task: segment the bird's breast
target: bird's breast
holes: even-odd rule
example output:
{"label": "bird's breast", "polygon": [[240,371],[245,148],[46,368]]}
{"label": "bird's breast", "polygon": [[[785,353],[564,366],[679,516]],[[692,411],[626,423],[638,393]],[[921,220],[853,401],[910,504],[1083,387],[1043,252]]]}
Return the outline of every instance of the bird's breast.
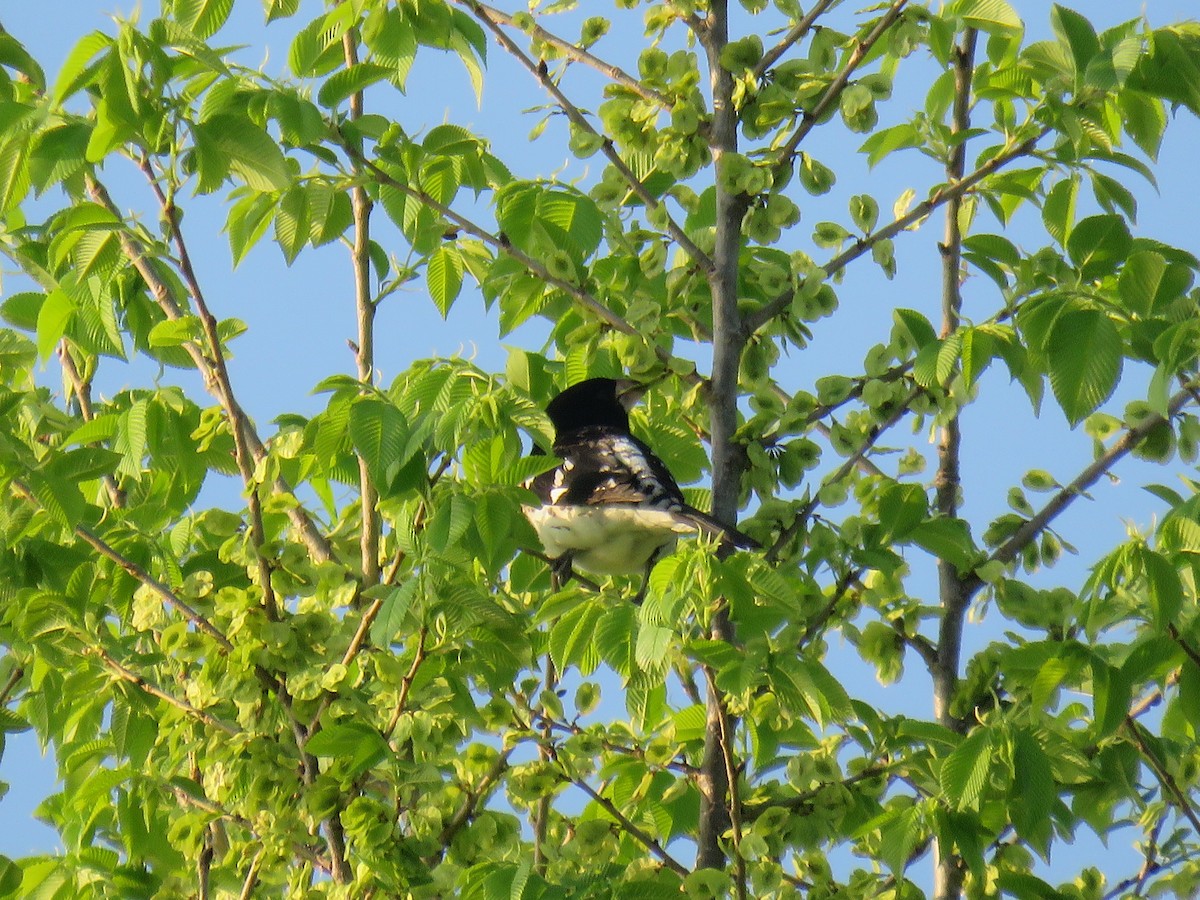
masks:
{"label": "bird's breast", "polygon": [[633,574],[643,572],[647,563],[658,551],[670,551],[680,534],[694,533],[695,527],[668,511],[635,506],[543,506],[525,508],[525,514],[533,525],[549,557],[558,558],[569,552],[576,568],[596,574],[607,575]]}

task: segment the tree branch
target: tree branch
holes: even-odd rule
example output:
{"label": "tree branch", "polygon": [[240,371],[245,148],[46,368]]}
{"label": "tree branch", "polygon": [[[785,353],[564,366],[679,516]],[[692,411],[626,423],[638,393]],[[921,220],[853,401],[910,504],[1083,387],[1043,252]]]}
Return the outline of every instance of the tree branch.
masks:
{"label": "tree branch", "polygon": [[472,12],[493,34],[500,46],[521,63],[539,82],[575,126],[602,140],[601,151],[647,208],[659,212],[664,218],[666,231],[700,269],[707,273],[713,271],[714,263],[687,235],[669,213],[661,199],[650,192],[617,151],[611,139],[597,131],[575,105],[570,101],[545,69],[523,52],[488,14],[480,4],[471,4]]}
{"label": "tree branch", "polygon": [[[372,202],[360,178],[360,166],[352,163],[354,180],[350,193],[353,221],[353,239],[351,247],[351,261],[354,278],[357,332],[356,359],[359,381],[368,387],[374,383],[374,329],[376,305],[372,298],[370,282],[370,221]],[[361,583],[364,590],[378,584],[380,575],[380,558],[381,519],[378,507],[379,493],[372,480],[367,462],[361,455],[358,459],[360,488],[360,533]],[[343,52],[347,70],[358,63],[357,36],[352,29],[343,35]],[[351,121],[358,121],[363,115],[363,93],[360,89],[349,98],[349,116]]]}
{"label": "tree branch", "polygon": [[[185,314],[169,285],[154,268],[153,259],[147,252],[145,246],[127,229],[122,229],[119,238],[124,253],[139,274],[157,302],[169,319],[176,320]],[[288,509],[288,515],[310,554],[318,561],[332,560],[332,548],[298,501]],[[183,345],[205,381],[206,387],[224,406],[222,390],[217,381],[214,365],[205,355],[201,347],[190,341]],[[92,199],[123,220],[121,213],[102,184],[88,175],[87,190]],[[241,434],[256,462],[265,456],[265,448],[243,412],[239,419],[246,430]],[[275,493],[295,497],[294,491],[281,479],[277,478],[273,485]],[[162,204],[166,200],[151,172],[151,184]],[[234,418],[227,408],[225,413],[233,425]],[[175,222],[176,217],[172,211],[169,222]],[[239,433],[234,429],[235,442]]]}
{"label": "tree branch", "polygon": [[[588,51],[554,34],[535,23],[526,33],[535,40],[552,46],[570,60],[584,64],[646,100],[669,110],[673,105],[673,101],[662,93],[645,85],[639,80],[618,67],[600,59]],[[508,13],[490,6],[470,0],[453,0],[456,4],[467,8],[481,20],[485,17],[493,22],[522,30]]]}
{"label": "tree branch", "polygon": [[[991,554],[985,562],[1010,563],[1060,514],[1128,454],[1153,430],[1177,414],[1190,403],[1195,402],[1190,389],[1185,388],[1172,396],[1168,404],[1168,417],[1152,416],[1126,429],[1124,433],[1109,449],[1090,464],[1073,480],[1054,495],[1035,515],[1020,526],[1013,535]],[[965,590],[972,596],[985,584],[975,573],[964,579]],[[1193,389],[1198,382],[1194,381],[1189,383]]]}
{"label": "tree branch", "polygon": [[626,816],[609,800],[596,791],[581,778],[573,778],[572,782],[608,813],[624,831],[644,846],[666,866],[681,877],[686,877],[689,873],[686,867],[667,852],[658,841],[638,826]]}
{"label": "tree branch", "polygon": [[[850,247],[833,257],[821,268],[826,277],[832,277],[849,263],[868,252],[882,240],[890,239],[924,219],[938,208],[956,197],[964,196],[987,177],[1013,161],[1034,152],[1038,143],[1051,129],[1043,128],[1036,135],[994,156],[969,175],[952,184],[943,185],[930,197],[882,228],[855,241]],[[745,324],[748,332],[753,333],[787,310],[794,296],[794,291],[789,289],[748,316]]]}
{"label": "tree branch", "polygon": [[173,696],[140,674],[129,669],[102,648],[97,648],[93,651],[99,657],[108,669],[121,679],[133,685],[146,694],[157,698],[195,718],[207,725],[221,731],[230,736],[236,736],[242,733],[240,729],[219,719],[206,711],[196,707],[187,701]]}
{"label": "tree branch", "polygon": [[833,4],[836,0],[818,0],[810,9],[787,33],[773,48],[766,53],[752,71],[753,78],[757,81],[793,46],[804,38],[819,17]]}
{"label": "tree branch", "polygon": [[[213,638],[225,652],[232,650],[233,646],[226,636],[207,619],[164,584],[153,577],[143,568],[124,556],[89,529],[82,525],[76,525],[71,529],[75,535],[104,557],[115,563],[138,582],[152,591],[163,601],[174,608],[201,631]],[[17,494],[40,508],[40,503],[31,488],[19,479],[13,479],[10,483]]]}
{"label": "tree branch", "polygon": [[804,111],[799,126],[778,152],[777,168],[791,168],[797,148],[824,114],[839,97],[849,82],[851,76],[860,65],[876,42],[883,36],[899,16],[908,0],[895,0],[864,39],[858,42],[841,70],[821,96],[812,110]]}
{"label": "tree branch", "polygon": [[[947,728],[963,733],[967,725],[952,714],[951,707],[958,684],[963,634],[970,595],[954,564],[939,557],[937,567],[942,616],[931,673],[933,684],[933,705],[937,722]],[[961,281],[963,235],[960,224],[962,195],[949,199],[946,206],[944,239],[940,247],[942,258],[942,319],[941,336],[945,338],[959,328],[962,305]],[[957,408],[943,427],[938,446],[938,468],[934,479],[936,511],[944,518],[957,518],[959,504],[961,439],[960,414]],[[977,32],[969,27],[953,51],[953,66],[955,93],[950,128],[951,134],[965,134],[970,128],[971,95]],[[935,899],[953,900],[961,895],[965,874],[963,860],[934,839]],[[946,167],[947,182],[953,184],[961,181],[965,173],[966,139],[952,148]]]}

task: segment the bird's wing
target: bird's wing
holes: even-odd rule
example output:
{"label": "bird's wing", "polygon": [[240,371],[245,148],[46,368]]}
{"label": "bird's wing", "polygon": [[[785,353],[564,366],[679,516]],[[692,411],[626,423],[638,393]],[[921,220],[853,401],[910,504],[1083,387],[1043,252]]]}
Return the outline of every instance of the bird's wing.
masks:
{"label": "bird's wing", "polygon": [[681,491],[665,466],[645,445],[628,434],[604,427],[579,429],[555,443],[554,453],[564,461],[559,467],[538,477],[531,487],[545,504],[580,506],[626,505],[642,506],[669,511],[685,506]]}

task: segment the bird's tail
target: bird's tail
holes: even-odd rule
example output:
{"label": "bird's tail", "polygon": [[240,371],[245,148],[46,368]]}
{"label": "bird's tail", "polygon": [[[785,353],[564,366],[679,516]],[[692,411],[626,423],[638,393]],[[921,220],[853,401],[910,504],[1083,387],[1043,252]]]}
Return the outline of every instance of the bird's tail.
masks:
{"label": "bird's tail", "polygon": [[692,507],[687,506],[678,515],[696,527],[701,533],[718,538],[724,546],[746,550],[754,550],[761,549],[761,544],[757,541],[734,527],[725,524],[710,515]]}

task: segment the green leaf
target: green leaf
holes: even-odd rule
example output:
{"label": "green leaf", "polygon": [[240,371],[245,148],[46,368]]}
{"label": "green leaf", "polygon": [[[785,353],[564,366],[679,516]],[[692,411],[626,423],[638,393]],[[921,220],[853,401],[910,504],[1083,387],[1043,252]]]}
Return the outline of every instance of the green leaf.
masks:
{"label": "green leaf", "polygon": [[444,319],[448,314],[449,310],[461,291],[463,280],[463,262],[461,252],[452,244],[443,244],[435,249],[429,256],[426,269],[426,281],[430,295]]}
{"label": "green leaf", "polygon": [[60,289],[55,289],[49,293],[39,309],[37,320],[37,344],[39,356],[42,361],[49,359],[77,310],[75,303],[66,292]]}
{"label": "green leaf", "polygon": [[388,77],[394,73],[392,68],[372,63],[361,63],[335,73],[323,84],[317,96],[318,102],[326,108],[336,107],[339,103],[371,85]]}
{"label": "green leaf", "polygon": [[85,85],[94,70],[97,55],[112,46],[113,38],[98,31],[93,31],[75,44],[61,68],[53,92],[55,102],[60,104]]}
{"label": "green leaf", "polygon": [[1118,281],[1118,293],[1122,303],[1131,311],[1144,316],[1150,313],[1167,269],[1166,261],[1160,254],[1153,251],[1141,250],[1130,254],[1121,271]]}
{"label": "green leaf", "polygon": [[20,132],[7,136],[0,144],[0,213],[6,213],[22,201],[28,192],[31,182],[29,159],[29,136]]}
{"label": "green leaf", "polygon": [[1200,554],[1200,523],[1181,514],[1174,514],[1165,519],[1157,532],[1157,541],[1159,549],[1164,552],[1182,552],[1196,554]]}
{"label": "green leaf", "polygon": [[600,603],[590,602],[581,604],[563,614],[551,629],[549,639],[549,652],[560,672],[573,665],[579,669],[581,675],[586,676],[594,672],[601,659],[595,638],[597,630],[605,611]]}
{"label": "green leaf", "polygon": [[400,632],[413,601],[420,587],[422,575],[413,573],[399,585],[389,592],[370,628],[371,641],[374,646],[387,649]]}
{"label": "green leaf", "polygon": [[264,0],[264,5],[266,12],[266,22],[269,23],[276,19],[289,17],[293,15],[299,10],[300,0]]}
{"label": "green leaf", "polygon": [[303,748],[313,756],[347,760],[349,764],[349,776],[358,775],[386,759],[391,751],[386,741],[376,729],[363,723],[345,723],[325,727],[313,734]]}
{"label": "green leaf", "polygon": [[1102,311],[1086,308],[1067,309],[1054,321],[1045,348],[1052,389],[1071,426],[1075,426],[1108,399],[1115,389],[1121,374],[1123,361],[1123,343],[1119,332],[1113,322]]}
{"label": "green leaf", "polygon": [[1055,3],[1051,12],[1051,24],[1059,40],[1067,44],[1074,59],[1076,72],[1080,75],[1086,71],[1089,63],[1100,52],[1100,43],[1093,26],[1085,17],[1074,11]]}
{"label": "green leaf", "polygon": [[967,25],[990,33],[998,32],[1003,33],[1023,30],[1023,22],[1011,5],[1005,0],[959,0],[949,9],[952,13],[962,17]]}
{"label": "green leaf", "polygon": [[1044,201],[1042,215],[1043,223],[1050,235],[1061,245],[1065,246],[1070,237],[1074,224],[1076,205],[1079,188],[1079,176],[1074,176],[1060,181],[1049,190]]}
{"label": "green leaf", "polygon": [[937,334],[929,320],[921,313],[910,309],[898,308],[893,311],[893,319],[897,328],[915,350],[920,350],[937,339]]}
{"label": "green leaf", "polygon": [[876,131],[864,141],[858,152],[867,154],[868,166],[872,168],[889,154],[900,149],[916,147],[921,145],[920,135],[913,125],[906,123]]}
{"label": "green leaf", "polygon": [[1093,655],[1091,666],[1094,709],[1094,722],[1090,736],[1093,741],[1098,741],[1114,733],[1124,723],[1132,697],[1132,685],[1122,671],[1110,665],[1097,655]]}
{"label": "green leaf", "polygon": [[1176,567],[1163,555],[1147,548],[1143,548],[1141,554],[1142,562],[1147,584],[1153,620],[1160,629],[1165,629],[1176,622],[1183,605],[1184,596],[1183,585]]}
{"label": "green leaf", "polygon": [[948,561],[962,574],[969,572],[980,555],[979,549],[975,546],[967,522],[958,518],[937,517],[923,522],[915,528],[909,536],[910,541],[938,558]]}
{"label": "green leaf", "polygon": [[1013,780],[1009,802],[1010,816],[1018,834],[1046,856],[1053,833],[1051,814],[1058,792],[1050,759],[1034,734],[1025,729],[1017,729],[1013,736],[1012,756],[1013,764]]}
{"label": "green leaf", "polygon": [[240,177],[249,187],[261,191],[284,190],[290,183],[290,172],[285,158],[278,145],[264,129],[242,116],[222,112],[194,126],[213,149],[222,154],[227,161],[229,170]]}
{"label": "green leaf", "polygon": [[408,424],[402,412],[392,404],[375,398],[363,398],[356,401],[350,409],[349,434],[355,450],[366,463],[371,479],[379,491],[385,494],[392,476],[406,460],[403,455],[409,432]]}
{"label": "green leaf", "polygon": [[879,852],[881,860],[894,874],[897,879],[902,879],[905,870],[925,832],[922,808],[914,805],[903,809],[891,816],[881,827]]}
{"label": "green leaf", "polygon": [[309,216],[309,201],[306,190],[298,184],[287,190],[279,202],[275,219],[275,238],[281,249],[288,266],[292,264],[309,239],[311,228]]}
{"label": "green leaf", "polygon": [[993,734],[990,728],[981,727],[972,732],[942,764],[940,772],[940,783],[943,791],[954,806],[959,809],[976,809],[984,789],[988,783],[988,777],[993,765],[992,753],[993,743]]}
{"label": "green leaf", "polygon": [[1118,266],[1128,258],[1134,242],[1124,218],[1118,215],[1106,214],[1086,218],[1080,221],[1071,232],[1067,245],[1068,255],[1080,270],[1081,278],[1086,282],[1115,272]]}
{"label": "green leaf", "polygon": [[205,40],[217,32],[227,21],[233,6],[233,0],[174,0],[174,17],[200,40]]}

